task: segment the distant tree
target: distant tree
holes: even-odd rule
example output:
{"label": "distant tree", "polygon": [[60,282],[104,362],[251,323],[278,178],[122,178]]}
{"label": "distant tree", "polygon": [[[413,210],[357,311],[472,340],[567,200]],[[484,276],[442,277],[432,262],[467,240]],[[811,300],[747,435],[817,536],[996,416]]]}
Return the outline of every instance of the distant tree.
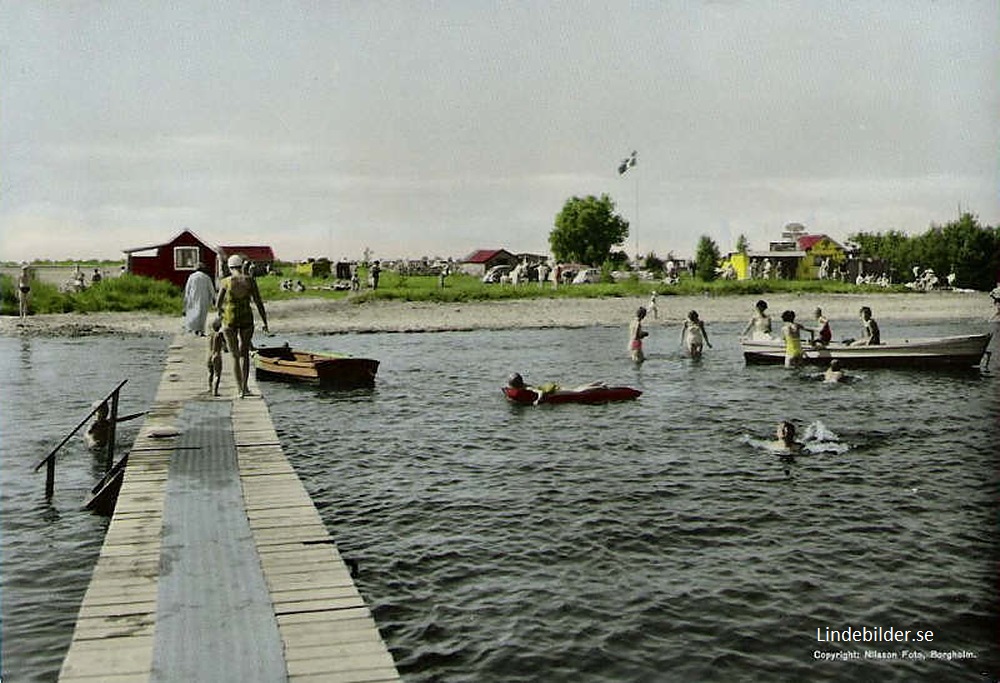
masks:
{"label": "distant tree", "polygon": [[665,266],[665,260],[659,257],[652,251],[645,256],[643,267],[648,270],[654,273],[663,273]]}
{"label": "distant tree", "polygon": [[746,254],[749,249],[749,244],[747,239],[745,235],[741,233],[738,237],[736,242],[735,249],[738,253],[742,254]]}
{"label": "distant tree", "polygon": [[709,237],[703,235],[700,239],[697,246],[695,260],[695,272],[698,277],[705,281],[713,281],[716,277],[716,269],[719,263],[721,257],[719,249],[716,243]]}
{"label": "distant tree", "polygon": [[612,250],[609,255],[607,263],[611,264],[612,268],[616,270],[620,270],[629,266],[629,257],[626,251],[620,250]]}
{"label": "distant tree", "polygon": [[606,193],[599,198],[592,195],[582,198],[574,196],[566,202],[555,219],[555,226],[549,236],[549,244],[554,257],[560,261],[573,261],[595,266],[603,263],[611,258],[613,247],[624,243],[628,236],[629,223],[614,212],[615,204]]}
{"label": "distant tree", "polygon": [[890,231],[886,233],[860,233],[850,236],[850,240],[858,244],[863,256],[877,258],[887,261],[895,277],[904,280],[913,279],[913,268],[926,269],[931,267],[942,280],[949,272],[955,272],[955,286],[986,290],[994,287],[1000,263],[1000,229],[979,225],[978,218],[966,212],[957,220],[942,226],[933,225],[922,235],[910,236],[900,231]]}

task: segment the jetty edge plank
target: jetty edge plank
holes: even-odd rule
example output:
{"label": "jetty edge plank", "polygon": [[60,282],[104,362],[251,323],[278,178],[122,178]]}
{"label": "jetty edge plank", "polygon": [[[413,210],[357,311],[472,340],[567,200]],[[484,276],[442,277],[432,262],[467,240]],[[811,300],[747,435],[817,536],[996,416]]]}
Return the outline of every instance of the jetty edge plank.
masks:
{"label": "jetty edge plank", "polygon": [[[312,501],[282,449],[266,406],[251,373],[251,397],[237,399],[228,356],[219,398],[207,394],[206,338],[180,334],[171,342],[158,391],[131,450],[116,508],[78,613],[72,640],[59,675],[60,683],[113,683],[192,680],[190,668],[171,664],[176,647],[185,648],[183,629],[165,627],[173,619],[195,628],[210,628],[216,662],[187,663],[186,667],[204,665],[215,680],[275,682],[274,666],[256,669],[236,658],[257,662],[256,647],[280,653],[281,680],[293,682],[376,683],[402,680],[373,618]],[[249,628],[242,612],[246,604],[226,604],[228,592],[207,587],[211,597],[187,595],[194,581],[215,581],[240,579],[231,599],[267,607],[266,623]],[[235,484],[238,494],[236,518],[207,513],[219,489]],[[235,563],[263,578],[259,585],[247,577],[231,577]],[[224,528],[206,531],[206,525],[225,523]],[[245,536],[235,527],[244,525],[250,532]]]}

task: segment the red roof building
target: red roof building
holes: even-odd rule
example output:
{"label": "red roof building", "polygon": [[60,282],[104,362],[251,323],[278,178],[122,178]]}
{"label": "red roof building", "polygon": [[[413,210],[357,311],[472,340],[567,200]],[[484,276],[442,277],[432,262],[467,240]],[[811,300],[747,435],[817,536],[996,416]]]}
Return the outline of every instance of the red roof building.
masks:
{"label": "red roof building", "polygon": [[811,235],[806,235],[798,238],[797,243],[799,250],[807,252],[818,242],[828,236],[821,234],[813,234]]}
{"label": "red roof building", "polygon": [[461,270],[464,272],[474,276],[481,277],[490,268],[497,265],[506,265],[513,266],[517,264],[518,260],[517,256],[504,249],[496,249],[492,250],[477,250],[461,261]]}
{"label": "red roof building", "polygon": [[185,286],[187,279],[200,263],[204,264],[209,275],[216,272],[217,259],[216,251],[186,228],[167,243],[124,250],[126,257],[126,271],[131,274],[169,281],[181,288]]}
{"label": "red roof building", "polygon": [[270,272],[273,266],[275,259],[275,255],[271,247],[267,246],[219,246],[218,251],[220,258],[220,267],[224,267],[230,255],[237,254],[254,263],[256,273],[261,274]]}

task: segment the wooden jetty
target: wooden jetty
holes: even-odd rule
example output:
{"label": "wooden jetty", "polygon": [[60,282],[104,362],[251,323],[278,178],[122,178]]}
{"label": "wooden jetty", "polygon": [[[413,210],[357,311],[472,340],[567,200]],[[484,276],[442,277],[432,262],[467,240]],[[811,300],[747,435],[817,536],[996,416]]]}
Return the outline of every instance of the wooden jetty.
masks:
{"label": "wooden jetty", "polygon": [[182,334],[171,343],[159,391],[131,450],[117,504],[77,619],[72,642],[58,678],[63,683],[128,683],[141,681],[326,682],[333,683],[399,681],[399,674],[373,619],[316,508],[282,450],[265,404],[251,376],[251,397],[236,399],[230,359],[226,357],[220,398],[207,393],[206,339]]}

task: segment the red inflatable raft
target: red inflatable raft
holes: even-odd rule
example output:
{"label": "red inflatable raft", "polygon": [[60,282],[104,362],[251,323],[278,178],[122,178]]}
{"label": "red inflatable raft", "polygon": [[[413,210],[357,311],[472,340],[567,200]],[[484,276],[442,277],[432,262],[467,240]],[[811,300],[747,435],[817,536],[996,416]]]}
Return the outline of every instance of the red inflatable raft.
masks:
{"label": "red inflatable raft", "polygon": [[614,401],[634,400],[641,395],[641,391],[630,387],[620,386],[598,386],[581,387],[576,389],[557,389],[551,392],[543,392],[539,401],[539,393],[529,388],[502,387],[502,390],[507,399],[513,402],[525,404],[546,403],[602,403]]}

